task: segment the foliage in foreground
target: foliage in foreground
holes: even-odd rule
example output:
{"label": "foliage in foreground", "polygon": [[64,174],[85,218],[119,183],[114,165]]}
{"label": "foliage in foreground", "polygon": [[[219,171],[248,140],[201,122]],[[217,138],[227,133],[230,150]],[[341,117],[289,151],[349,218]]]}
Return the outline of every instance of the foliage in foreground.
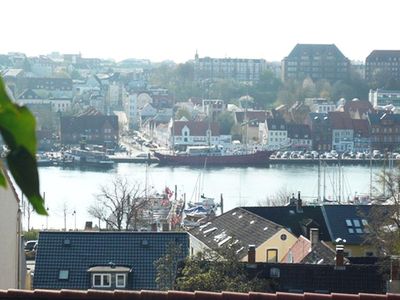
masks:
{"label": "foliage in foreground", "polygon": [[[12,102],[7,93],[3,82],[0,78],[0,133],[8,149],[6,159],[8,167],[15,181],[27,198],[36,212],[43,215],[48,215],[44,205],[44,201],[40,195],[39,184],[39,179],[36,160],[36,144],[35,119],[31,112],[24,106],[20,106]],[[0,186],[6,187],[5,174],[2,173],[0,168]]]}
{"label": "foliage in foreground", "polygon": [[233,249],[225,249],[217,252],[213,251],[205,251],[193,257],[188,258],[182,271],[176,282],[175,288],[179,290],[188,291],[202,290],[218,292],[225,291],[241,292],[258,291],[271,291],[271,285],[269,280],[255,276],[251,279],[246,269],[246,265],[239,261],[238,257]]}

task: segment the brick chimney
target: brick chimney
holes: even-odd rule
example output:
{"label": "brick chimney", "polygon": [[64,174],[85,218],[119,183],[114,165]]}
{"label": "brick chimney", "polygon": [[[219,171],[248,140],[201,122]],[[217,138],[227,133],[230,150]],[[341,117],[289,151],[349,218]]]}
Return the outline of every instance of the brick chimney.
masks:
{"label": "brick chimney", "polygon": [[309,238],[311,242],[311,247],[312,249],[316,246],[319,241],[319,229],[317,228],[311,228],[310,231],[310,236]]}
{"label": "brick chimney", "polygon": [[336,260],[335,269],[338,270],[343,270],[345,269],[344,262],[344,246],[342,245],[336,245]]}
{"label": "brick chimney", "polygon": [[256,250],[255,245],[249,245],[248,248],[248,263],[254,264],[256,261]]}

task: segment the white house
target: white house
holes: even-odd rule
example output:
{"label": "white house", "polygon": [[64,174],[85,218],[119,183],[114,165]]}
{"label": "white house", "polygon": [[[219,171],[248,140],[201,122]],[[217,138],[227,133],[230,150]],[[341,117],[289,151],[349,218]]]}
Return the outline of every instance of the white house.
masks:
{"label": "white house", "polygon": [[344,112],[330,112],[329,117],[331,121],[332,135],[332,149],[339,151],[337,152],[354,151],[354,130],[353,123],[349,115]]}
{"label": "white house", "polygon": [[220,135],[219,124],[215,122],[195,121],[188,121],[183,118],[181,120],[172,122],[170,124],[170,128],[169,132],[171,133],[169,140],[171,146],[180,147],[190,145],[213,145],[230,144],[231,140],[230,136]]}
{"label": "white house", "polygon": [[285,121],[282,119],[273,118],[268,118],[265,122],[265,135],[262,139],[267,146],[271,149],[279,149],[284,146],[287,146],[289,142],[287,128]]}
{"label": "white house", "polygon": [[7,188],[0,187],[0,198],[1,202],[0,217],[1,222],[0,231],[0,275],[0,289],[18,289],[25,288],[26,264],[23,252],[23,245],[21,235],[21,212],[19,208],[19,199],[12,183],[5,169],[0,166],[0,171],[5,176],[7,184]]}
{"label": "white house", "polygon": [[36,92],[31,89],[27,89],[21,94],[17,97],[17,102],[22,105],[37,104],[50,104],[53,112],[65,112],[70,110],[71,108],[72,102],[72,98],[64,98],[48,97],[44,97],[40,95]]}

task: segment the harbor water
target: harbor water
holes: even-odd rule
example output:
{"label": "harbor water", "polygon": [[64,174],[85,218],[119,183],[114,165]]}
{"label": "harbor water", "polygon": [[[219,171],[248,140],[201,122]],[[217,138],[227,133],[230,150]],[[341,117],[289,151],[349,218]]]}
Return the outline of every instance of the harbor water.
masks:
{"label": "harbor water", "polygon": [[[109,186],[115,178],[119,176],[125,178],[133,184],[139,184],[144,190],[146,185],[148,190],[161,191],[168,187],[172,190],[177,186],[178,198],[186,194],[187,201],[195,201],[197,196],[201,193],[208,197],[214,197],[218,202],[222,194],[224,205],[224,212],[238,206],[246,206],[267,205],[271,203],[268,199],[274,199],[280,195],[301,192],[302,199],[306,203],[315,202],[320,192],[321,199],[324,193],[327,199],[345,202],[353,199],[355,195],[368,195],[370,190],[371,174],[374,179],[381,170],[381,166],[370,167],[357,165],[335,166],[327,166],[319,169],[317,165],[273,165],[263,168],[209,168],[205,169],[184,167],[160,167],[156,165],[147,166],[144,164],[120,163],[110,170],[82,169],[64,169],[57,166],[43,167],[39,168],[41,191],[45,196],[49,217],[44,217],[31,214],[29,221],[29,226],[38,229],[61,229],[66,225],[67,229],[82,229],[86,221],[92,221],[95,225],[99,222],[88,214],[88,207],[94,204],[96,195],[100,192],[100,186]],[[25,230],[28,225],[28,214],[25,208],[24,225]]]}

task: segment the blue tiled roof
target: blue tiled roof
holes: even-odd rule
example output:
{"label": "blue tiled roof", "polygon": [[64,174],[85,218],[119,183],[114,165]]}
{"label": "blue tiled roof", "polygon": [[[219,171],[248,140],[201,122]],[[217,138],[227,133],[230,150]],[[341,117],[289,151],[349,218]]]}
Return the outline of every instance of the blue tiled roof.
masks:
{"label": "blue tiled roof", "polygon": [[[158,233],[154,232],[40,232],[33,285],[34,289],[89,289],[91,282],[90,275],[87,271],[90,267],[102,265],[106,265],[111,262],[119,266],[127,266],[132,268],[133,272],[128,275],[127,289],[139,290],[144,289],[157,289],[155,281],[156,271],[153,262],[165,255],[167,245],[172,242],[182,246],[182,259],[188,255],[189,241],[187,233],[169,232]],[[59,280],[59,270],[69,270],[68,280]]]}

